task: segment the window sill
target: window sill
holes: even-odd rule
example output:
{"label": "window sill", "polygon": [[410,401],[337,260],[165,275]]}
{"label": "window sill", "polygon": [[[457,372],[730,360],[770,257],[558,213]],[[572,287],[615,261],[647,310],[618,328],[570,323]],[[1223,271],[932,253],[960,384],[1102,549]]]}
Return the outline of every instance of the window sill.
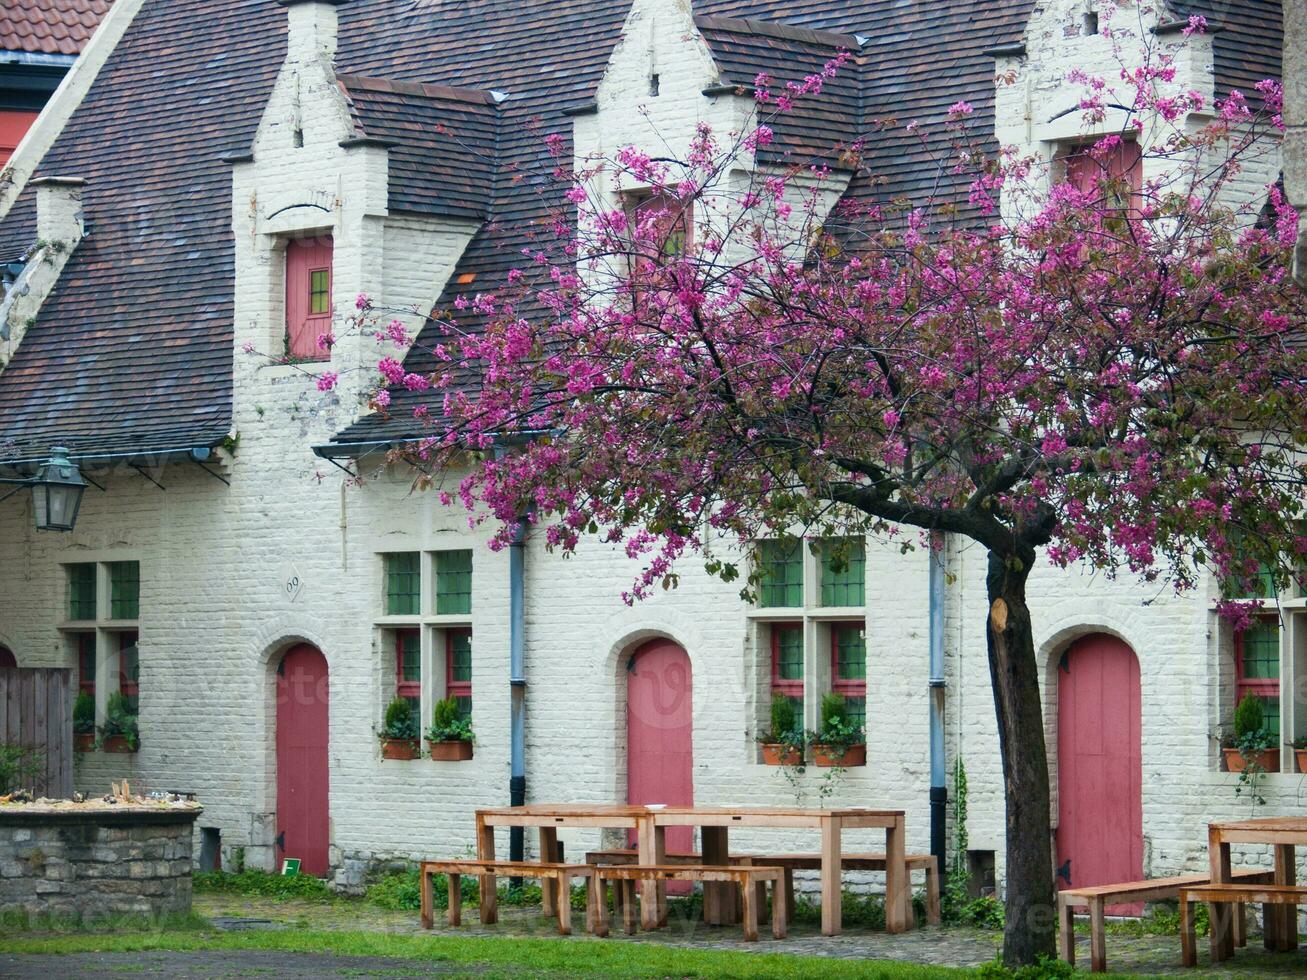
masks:
{"label": "window sill", "polygon": [[132,631],[139,630],[139,619],[128,620],[96,619],[94,620],[67,620],[58,624],[56,628],[61,631],[80,632],[85,632],[97,629],[116,631]]}
{"label": "window sill", "polygon": [[473,626],[472,614],[423,614],[425,615],[385,616],[379,617],[374,620],[374,625],[379,628],[395,629],[400,628],[416,628],[424,625],[440,627],[469,627]]}

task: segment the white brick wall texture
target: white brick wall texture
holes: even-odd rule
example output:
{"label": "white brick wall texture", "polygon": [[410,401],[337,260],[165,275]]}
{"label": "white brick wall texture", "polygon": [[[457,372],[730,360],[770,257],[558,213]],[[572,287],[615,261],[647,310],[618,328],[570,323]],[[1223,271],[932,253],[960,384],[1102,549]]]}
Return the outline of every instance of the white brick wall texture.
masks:
{"label": "white brick wall texture", "polygon": [[[89,490],[75,533],[37,534],[28,503],[0,507],[0,638],[26,666],[73,665],[65,620],[64,562],[121,559],[140,560],[141,750],[134,756],[87,754],[76,768],[79,788],[97,792],[122,775],[141,788],[194,790],[207,808],[201,824],[220,828],[228,854],[240,847],[252,866],[272,867],[275,806],[274,673],[281,652],[301,640],[321,648],[330,666],[331,828],[335,863],[462,854],[473,846],[473,809],[509,802],[508,557],[487,548],[462,511],[410,490],[409,475],[389,472],[356,487],[310,450],[355,417],[366,374],[350,373],[337,398],[323,398],[301,374],[239,353],[247,339],[267,350],[281,334],[277,236],[328,230],[335,236],[335,304],[343,312],[360,289],[399,305],[427,303],[438,293],[473,229],[462,224],[388,215],[384,149],[338,147],[347,120],[329,69],[331,6],[293,5],[290,52],[256,140],[254,161],[234,167],[232,213],[237,245],[236,451],[222,465],[230,488],[193,466],[174,464],[152,474],[166,490],[123,468],[104,475],[105,492]],[[736,591],[687,562],[680,588],[629,608],[618,599],[637,571],[621,553],[589,541],[568,561],[531,539],[526,558],[527,781],[530,800],[611,802],[625,799],[625,665],[632,650],[648,637],[668,636],[686,648],[694,670],[694,798],[704,804],[789,804],[795,797],[778,771],[759,764],[753,735],[767,705],[768,656]],[[1029,583],[1038,648],[1045,663],[1045,703],[1056,704],[1056,661],[1073,637],[1097,631],[1119,634],[1136,650],[1142,670],[1145,870],[1153,874],[1198,868],[1205,862],[1204,822],[1251,812],[1233,796],[1234,776],[1219,772],[1213,735],[1226,657],[1206,596],[1175,599],[1164,589],[1040,566]],[[393,683],[393,652],[381,646],[382,552],[474,547],[474,760],[465,763],[381,762],[374,732]],[[871,541],[867,566],[869,764],[849,772],[830,802],[906,809],[909,850],[929,849],[927,556]],[[971,847],[1003,854],[1002,785],[984,640],[984,553],[956,540],[949,546],[946,610],[948,756],[965,759],[970,779]],[[718,111],[729,126],[739,108],[699,94],[714,78],[704,50],[680,24],[629,35],[599,93],[600,115],[577,119],[578,147],[638,142],[649,123],[675,133]],[[1023,82],[1000,89],[999,131],[1006,142],[1029,127],[1027,107],[1054,105],[1057,75],[1084,59],[1079,40],[1056,27],[1076,3],[1044,3],[1018,74],[1034,87],[1027,101]],[[626,111],[627,130],[604,110],[637,101],[655,57],[663,91],[650,121]],[[1268,776],[1266,813],[1300,806],[1303,776]],[[735,837],[734,847],[817,848],[811,834],[760,831]],[[376,356],[370,338],[333,351],[331,370],[362,369]],[[685,17],[684,9],[639,1],[632,17]],[[570,855],[599,842],[598,833],[562,834]],[[847,846],[880,849],[867,831],[849,835]],[[1049,741],[1055,775],[1056,721],[1049,710]],[[816,804],[817,773],[808,773],[806,802]],[[284,588],[290,574],[303,583],[295,596]]]}

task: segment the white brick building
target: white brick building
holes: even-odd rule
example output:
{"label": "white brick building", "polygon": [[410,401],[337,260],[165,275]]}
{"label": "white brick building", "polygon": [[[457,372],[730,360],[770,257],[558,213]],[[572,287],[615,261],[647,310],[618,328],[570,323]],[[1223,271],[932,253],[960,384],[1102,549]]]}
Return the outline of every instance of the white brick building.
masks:
{"label": "white brick building", "polygon": [[[934,779],[963,759],[969,776],[970,845],[978,867],[1003,850],[1003,791],[984,639],[984,554],[950,540],[933,584],[928,556],[866,541],[863,582],[823,601],[821,561],[805,556],[794,604],[752,609],[728,586],[687,564],[679,589],[629,608],[618,597],[635,572],[627,558],[593,542],[565,562],[529,536],[517,554],[488,550],[461,509],[445,507],[397,470],[356,482],[323,457],[371,475],[394,433],[332,441],[365,417],[372,339],[348,336],[322,362],[271,363],[242,349],[299,353],[287,284],[304,249],[309,317],[325,308],[340,331],[360,291],[387,305],[428,311],[505,270],[503,245],[528,218],[511,174],[539,156],[544,133],[563,132],[578,157],[663,135],[685,141],[698,121],[737,130],[751,109],[749,66],[785,68],[845,47],[855,54],[849,119],[936,117],[964,98],[996,141],[1054,158],[1080,138],[1068,69],[1112,71],[1109,49],[1093,32],[1094,0],[991,3],[972,13],[940,0],[904,15],[882,0],[794,3],[619,0],[499,10],[367,0],[215,0],[201,19],[156,0],[120,1],[105,23],[117,45],[97,73],[73,73],[35,141],[14,159],[0,235],[6,258],[29,254],[26,292],[6,298],[0,348],[0,450],[11,474],[64,443],[99,486],[87,492],[74,533],[37,533],[26,496],[0,505],[0,642],[22,666],[91,664],[99,719],[123,680],[139,683],[139,751],[82,755],[77,782],[92,791],[123,775],[139,787],[197,792],[226,862],[269,868],[306,846],[283,798],[291,749],[278,745],[278,671],[288,651],[308,644],[326,663],[326,736],[319,746],[326,784],[320,805],[330,846],[323,859],[350,886],[369,861],[458,854],[473,846],[473,809],[509,802],[515,730],[527,800],[612,802],[628,798],[628,688],[637,650],[653,639],[682,649],[690,667],[692,796],[697,803],[790,803],[794,792],[776,768],[762,765],[756,740],[772,695],[772,633],[794,626],[808,726],[816,726],[818,697],[837,683],[831,649],[863,634],[868,760],[838,783],[831,802],[905,808],[911,851],[931,849],[932,698],[945,736]],[[1307,730],[1307,600],[1286,596],[1283,624],[1258,635],[1273,657],[1238,671],[1236,642],[1211,611],[1216,588],[1178,600],[1165,588],[1041,568],[1030,581],[1057,798],[1059,746],[1089,759],[1096,723],[1060,732],[1058,699],[1103,656],[1138,665],[1137,728],[1105,763],[1112,778],[1099,819],[1138,843],[1123,873],[1166,874],[1205,863],[1207,820],[1248,812],[1221,765],[1217,730],[1229,721],[1240,676],[1279,705],[1282,772],[1265,778],[1266,813],[1295,811],[1304,788],[1288,743]],[[1215,96],[1278,63],[1278,4],[1229,3],[1218,33],[1185,37],[1174,24],[1199,10],[1191,4],[1123,3],[1139,40],[1175,51],[1184,85]],[[397,645],[419,651],[415,692],[425,719],[450,684],[469,685],[476,754],[468,762],[382,761],[376,731],[397,684]],[[906,144],[886,135],[869,165],[889,173],[887,193],[917,193],[934,178]],[[470,599],[443,603],[436,582],[451,552],[471,553]],[[1086,832],[1062,825],[1058,862],[1093,867]],[[1280,170],[1269,157],[1248,170],[1245,194],[1260,195]],[[822,774],[811,767],[798,781],[808,803],[817,804]],[[417,561],[416,608],[393,574]],[[471,676],[447,665],[471,630]],[[313,382],[323,369],[341,373],[341,386],[324,396]],[[513,643],[522,644],[522,677],[513,678]],[[30,186],[33,175],[86,180]],[[931,647],[943,654],[942,675],[932,678]],[[566,846],[580,850],[598,840],[578,833]]]}

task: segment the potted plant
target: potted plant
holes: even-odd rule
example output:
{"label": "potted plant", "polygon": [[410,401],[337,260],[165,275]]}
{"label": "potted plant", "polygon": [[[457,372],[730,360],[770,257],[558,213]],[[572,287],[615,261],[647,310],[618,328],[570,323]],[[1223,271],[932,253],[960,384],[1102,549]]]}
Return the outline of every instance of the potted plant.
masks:
{"label": "potted plant", "polygon": [[1278,772],[1280,764],[1279,752],[1273,735],[1264,729],[1264,714],[1261,700],[1252,694],[1247,694],[1240,701],[1234,713],[1233,740],[1222,747],[1228,771],[1241,773],[1255,766],[1261,772]]}
{"label": "potted plant", "polygon": [[116,692],[108,699],[105,723],[101,730],[101,747],[105,752],[118,753],[135,753],[139,747],[138,716],[131,711],[127,697],[121,692]]}
{"label": "potted plant", "polygon": [[1295,751],[1296,767],[1299,773],[1307,773],[1307,737],[1296,739],[1293,743],[1293,747]]}
{"label": "potted plant", "polygon": [[758,740],[761,744],[764,765],[775,766],[801,766],[804,758],[804,740],[801,723],[793,701],[787,696],[778,693],[773,695],[770,710],[770,728],[759,735]]}
{"label": "potted plant", "polygon": [[383,730],[378,733],[382,748],[382,758],[388,760],[412,760],[417,758],[420,751],[418,725],[410,703],[405,697],[397,696],[386,707]]}
{"label": "potted plant", "polygon": [[464,761],[472,758],[474,737],[469,719],[461,716],[456,699],[449,697],[437,702],[434,706],[432,724],[425,735],[430,747],[431,759],[439,761]]}
{"label": "potted plant", "polygon": [[75,750],[79,752],[89,752],[94,750],[96,738],[95,727],[95,707],[94,698],[88,691],[80,691],[75,700],[73,712],[73,725],[75,740]]}
{"label": "potted plant", "polygon": [[813,755],[816,766],[845,768],[863,766],[866,760],[866,745],[862,726],[849,721],[844,697],[836,692],[828,692],[821,700],[821,728],[810,735],[813,746]]}

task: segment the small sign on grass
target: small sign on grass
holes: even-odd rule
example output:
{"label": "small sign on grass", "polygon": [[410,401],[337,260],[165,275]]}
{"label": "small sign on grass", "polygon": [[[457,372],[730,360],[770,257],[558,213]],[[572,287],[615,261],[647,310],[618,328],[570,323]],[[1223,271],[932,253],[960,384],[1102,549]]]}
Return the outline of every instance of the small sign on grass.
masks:
{"label": "small sign on grass", "polygon": [[300,874],[301,860],[294,858],[288,858],[283,861],[281,876],[296,876]]}

